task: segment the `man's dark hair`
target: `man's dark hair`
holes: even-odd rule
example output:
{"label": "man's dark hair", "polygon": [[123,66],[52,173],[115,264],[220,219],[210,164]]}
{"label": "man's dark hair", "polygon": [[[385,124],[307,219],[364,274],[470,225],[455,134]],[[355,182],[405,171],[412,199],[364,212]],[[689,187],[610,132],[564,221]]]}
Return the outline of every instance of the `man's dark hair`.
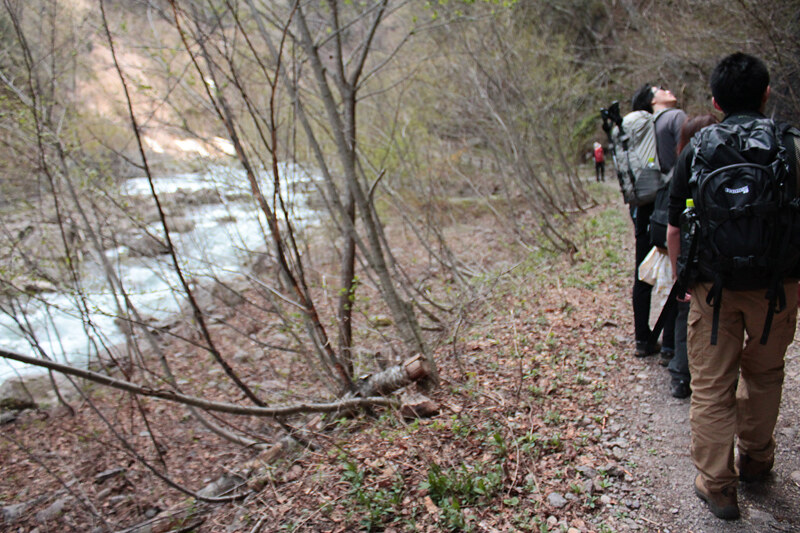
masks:
{"label": "man's dark hair", "polygon": [[652,113],[653,111],[652,103],[653,95],[653,85],[649,83],[646,83],[635,92],[632,98],[632,111],[636,111],[643,110]]}
{"label": "man's dark hair", "polygon": [[713,97],[722,110],[727,114],[744,111],[759,111],[762,103],[762,98],[769,84],[769,73],[766,66],[760,59],[744,53],[738,52],[723,58],[711,73],[710,84]]}

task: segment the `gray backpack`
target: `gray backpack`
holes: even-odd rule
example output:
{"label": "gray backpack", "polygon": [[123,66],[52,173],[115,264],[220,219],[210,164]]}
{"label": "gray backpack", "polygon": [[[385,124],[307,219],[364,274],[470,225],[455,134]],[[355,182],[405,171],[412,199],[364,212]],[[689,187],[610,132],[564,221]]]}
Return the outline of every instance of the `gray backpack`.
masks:
{"label": "gray backpack", "polygon": [[656,142],[654,116],[646,111],[635,111],[625,115],[620,126],[614,127],[611,133],[613,155],[622,194],[625,202],[633,206],[648,205],[654,201],[658,192],[666,182],[666,177],[661,173],[656,148]]}

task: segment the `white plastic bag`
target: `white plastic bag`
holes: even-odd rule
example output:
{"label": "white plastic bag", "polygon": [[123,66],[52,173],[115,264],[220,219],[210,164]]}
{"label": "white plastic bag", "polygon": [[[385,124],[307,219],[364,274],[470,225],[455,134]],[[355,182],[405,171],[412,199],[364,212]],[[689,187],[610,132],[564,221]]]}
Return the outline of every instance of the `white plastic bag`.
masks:
{"label": "white plastic bag", "polygon": [[651,285],[655,285],[659,265],[661,261],[661,254],[656,247],[653,247],[645,257],[639,266],[638,273],[639,279],[644,282]]}
{"label": "white plastic bag", "polygon": [[672,269],[668,255],[657,248],[653,247],[639,266],[639,279],[644,282],[654,286],[651,295],[651,309],[661,310],[668,296],[673,284]]}

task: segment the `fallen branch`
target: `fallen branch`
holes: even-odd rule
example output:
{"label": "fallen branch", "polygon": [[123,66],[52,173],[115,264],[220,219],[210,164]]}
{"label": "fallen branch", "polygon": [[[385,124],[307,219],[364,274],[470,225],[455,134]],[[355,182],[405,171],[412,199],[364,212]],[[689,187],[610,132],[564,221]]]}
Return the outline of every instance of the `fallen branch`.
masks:
{"label": "fallen branch", "polygon": [[51,361],[36,358],[0,349],[0,357],[52,370],[60,373],[85,379],[96,383],[143,396],[152,397],[213,411],[239,415],[248,415],[266,417],[276,417],[315,412],[335,412],[373,405],[390,406],[398,406],[398,401],[383,397],[345,398],[337,401],[325,403],[305,403],[287,406],[267,407],[244,406],[223,402],[215,402],[165,389],[157,389],[146,387],[98,373]]}
{"label": "fallen branch", "polygon": [[168,511],[163,512],[150,519],[130,527],[115,532],[117,533],[161,533],[183,531],[193,531],[204,522],[211,507],[203,504],[198,505],[196,501],[188,504],[183,504]]}

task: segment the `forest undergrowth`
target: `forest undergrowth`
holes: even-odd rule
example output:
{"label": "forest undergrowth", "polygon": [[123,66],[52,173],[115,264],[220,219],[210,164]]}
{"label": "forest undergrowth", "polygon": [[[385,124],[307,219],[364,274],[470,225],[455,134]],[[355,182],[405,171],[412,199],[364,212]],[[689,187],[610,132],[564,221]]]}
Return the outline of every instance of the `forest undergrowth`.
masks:
{"label": "forest undergrowth", "polygon": [[[86,402],[79,402],[75,416],[61,408],[27,411],[2,427],[0,497],[6,531],[88,531],[92,530],[233,532],[286,531],[566,531],[570,532],[669,531],[677,513],[665,502],[653,477],[663,457],[657,449],[685,446],[685,428],[671,441],[632,425],[637,409],[651,414],[664,408],[684,416],[688,402],[659,400],[642,408],[641,397],[663,385],[664,368],[634,358],[629,301],[632,233],[627,211],[607,186],[592,189],[601,205],[582,215],[573,232],[580,251],[570,257],[537,250],[484,283],[495,283],[492,293],[436,352],[442,384],[429,395],[440,407],[435,416],[407,420],[389,408],[333,419],[312,436],[306,448],[296,449],[263,466],[269,474],[240,501],[222,505],[200,504],[163,484],[109,436]],[[91,389],[92,401],[132,440],[156,437],[161,447],[148,458],[154,465],[174,465],[168,474],[188,486],[204,486],[258,456],[220,441],[212,446],[202,428],[192,428],[184,411],[163,403],[144,401],[151,427],[134,427],[126,411],[140,408],[109,390]],[[151,518],[173,514],[177,518],[150,529],[128,529]],[[688,449],[675,449],[679,473],[689,474]],[[198,367],[194,379],[216,379]],[[303,376],[286,377],[302,390]],[[10,510],[25,503],[25,512],[13,517]],[[704,516],[696,503],[691,512]]]}

